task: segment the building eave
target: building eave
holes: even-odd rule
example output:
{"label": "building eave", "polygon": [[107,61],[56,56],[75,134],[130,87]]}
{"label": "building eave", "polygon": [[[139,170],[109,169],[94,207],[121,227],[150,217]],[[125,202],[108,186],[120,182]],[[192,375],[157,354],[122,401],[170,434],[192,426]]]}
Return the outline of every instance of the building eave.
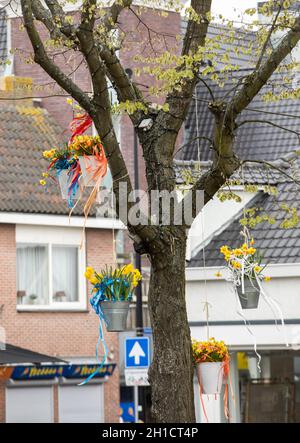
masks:
{"label": "building eave", "polygon": [[[19,212],[0,212],[0,224],[23,224],[28,225],[51,226],[55,226],[75,228],[82,227],[83,229],[85,220],[84,217],[80,216],[54,215],[25,213]],[[120,220],[112,218],[96,217],[91,217],[87,219],[86,228],[107,229],[123,230],[127,228]]]}

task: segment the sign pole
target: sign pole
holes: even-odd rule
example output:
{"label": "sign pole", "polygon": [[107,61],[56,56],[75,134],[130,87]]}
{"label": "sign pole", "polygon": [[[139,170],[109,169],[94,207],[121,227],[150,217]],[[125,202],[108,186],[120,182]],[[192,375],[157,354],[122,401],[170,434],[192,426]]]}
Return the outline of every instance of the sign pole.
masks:
{"label": "sign pole", "polygon": [[[139,282],[135,292],[136,294],[136,336],[143,336],[143,310],[142,291],[142,287],[140,282]],[[134,172],[135,190],[138,191],[140,186],[139,179],[139,163],[138,140],[137,133],[134,127]],[[135,413],[137,417],[136,423],[138,420],[139,411],[138,413],[139,393],[139,387],[137,386],[134,393],[135,400],[137,396],[137,407],[135,407]],[[135,257],[135,265],[137,269],[141,272],[141,255],[136,252]],[[142,405],[144,409],[144,391],[142,386],[141,391]],[[143,415],[144,411],[143,409]]]}
{"label": "sign pole", "polygon": [[138,423],[139,421],[139,409],[138,392],[138,386],[134,386],[134,417],[135,423]]}

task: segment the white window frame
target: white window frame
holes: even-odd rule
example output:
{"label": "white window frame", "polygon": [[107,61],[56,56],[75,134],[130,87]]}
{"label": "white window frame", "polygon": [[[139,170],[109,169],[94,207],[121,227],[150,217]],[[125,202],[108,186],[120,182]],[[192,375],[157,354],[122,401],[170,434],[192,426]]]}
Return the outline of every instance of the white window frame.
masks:
{"label": "white window frame", "polygon": [[[82,247],[80,248],[83,233],[82,229],[74,228],[69,228],[46,226],[16,225],[16,248],[18,244],[37,245],[42,245],[47,246],[49,267],[48,276],[49,304],[17,304],[17,311],[81,311],[87,309],[87,303],[86,280],[84,276],[84,272],[86,267],[86,254],[85,241],[82,242]],[[76,246],[78,250],[78,301],[74,302],[64,302],[54,301],[52,290],[53,285],[52,278],[52,246]]]}

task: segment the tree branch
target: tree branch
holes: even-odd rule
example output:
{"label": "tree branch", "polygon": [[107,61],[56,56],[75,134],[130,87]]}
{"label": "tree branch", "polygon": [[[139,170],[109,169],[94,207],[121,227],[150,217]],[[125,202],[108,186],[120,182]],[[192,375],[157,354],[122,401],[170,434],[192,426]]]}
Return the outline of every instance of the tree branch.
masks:
{"label": "tree branch", "polygon": [[295,20],[295,25],[286,35],[278,46],[274,49],[272,53],[259,68],[247,76],[242,87],[241,88],[228,106],[227,112],[228,118],[233,120],[250,104],[253,99],[267,82],[283,60],[287,57],[300,40],[300,15]]}
{"label": "tree branch", "polygon": [[48,55],[34,23],[32,7],[32,0],[21,0],[22,11],[24,20],[24,24],[26,29],[34,51],[34,61],[40,65],[48,74],[51,77],[67,92],[88,112],[92,113],[92,103],[88,96],[56,65],[53,62]]}
{"label": "tree branch", "polygon": [[256,66],[255,70],[259,69],[260,66],[271,38],[272,34],[275,29],[277,20],[278,20],[280,13],[282,9],[282,1],[278,8],[278,10],[276,14],[271,27],[269,31],[265,42],[264,43],[260,56],[256,65]]}
{"label": "tree branch", "polygon": [[[165,113],[164,121],[168,124],[167,125],[175,131],[179,131],[182,123],[187,113],[188,107],[190,103],[194,89],[198,80],[198,73],[201,63],[201,61],[194,63],[194,75],[192,79],[185,79],[180,91],[174,91],[169,94],[166,99],[166,102],[169,106],[169,113]],[[196,53],[200,46],[204,46],[206,38],[209,22],[207,16],[211,9],[212,0],[191,0],[191,6],[199,17],[199,23],[193,19],[189,20],[183,42],[182,55],[193,55]],[[178,68],[180,71],[181,67]]]}

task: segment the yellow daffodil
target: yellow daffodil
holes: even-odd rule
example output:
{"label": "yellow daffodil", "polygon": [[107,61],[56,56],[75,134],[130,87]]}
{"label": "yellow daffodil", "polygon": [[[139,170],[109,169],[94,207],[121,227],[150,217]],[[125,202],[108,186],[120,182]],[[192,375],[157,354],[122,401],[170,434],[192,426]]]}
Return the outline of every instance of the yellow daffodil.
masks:
{"label": "yellow daffodil", "polygon": [[90,283],[94,285],[96,285],[98,282],[99,284],[99,282],[98,278],[94,276],[94,277],[89,278]]}
{"label": "yellow daffodil", "polygon": [[219,271],[215,273],[215,275],[217,278],[221,278],[222,277],[222,273]]}
{"label": "yellow daffodil", "polygon": [[126,275],[132,273],[134,273],[134,268],[132,264],[131,263],[127,265],[122,268],[122,274]]}
{"label": "yellow daffodil", "polygon": [[48,178],[49,176],[49,174],[45,172],[43,174],[42,172],[42,177]]}
{"label": "yellow daffodil", "polygon": [[259,266],[257,265],[255,267],[254,265],[254,270],[257,274],[258,273],[263,269]]}
{"label": "yellow daffodil", "polygon": [[93,276],[95,272],[93,268],[91,267],[87,267],[85,273],[85,277],[88,279],[92,278],[92,276]]}
{"label": "yellow daffodil", "polygon": [[269,282],[271,279],[271,277],[269,276],[267,276],[263,279],[267,282]]}
{"label": "yellow daffodil", "polygon": [[225,245],[220,248],[220,252],[224,254],[224,255],[228,253],[229,251],[229,250],[228,246]]}
{"label": "yellow daffodil", "polygon": [[241,263],[236,261],[232,261],[232,263],[231,263],[234,268],[236,269],[240,269],[241,267]]}
{"label": "yellow daffodil", "polygon": [[40,179],[40,185],[45,186],[46,185],[46,181],[42,179],[41,181]]}

